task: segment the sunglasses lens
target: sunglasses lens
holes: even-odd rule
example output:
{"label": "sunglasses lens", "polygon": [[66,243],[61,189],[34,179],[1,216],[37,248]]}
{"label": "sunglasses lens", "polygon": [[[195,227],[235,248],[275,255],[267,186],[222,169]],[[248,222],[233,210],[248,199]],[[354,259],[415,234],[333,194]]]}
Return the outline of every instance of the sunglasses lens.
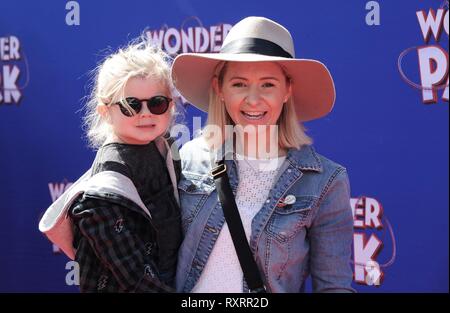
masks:
{"label": "sunglasses lens", "polygon": [[169,106],[169,104],[171,100],[169,98],[162,96],[156,96],[149,99],[148,104],[149,109],[152,114],[159,115],[164,114],[167,110]]}
{"label": "sunglasses lens", "polygon": [[131,117],[133,114],[125,107],[120,103],[116,103],[118,104],[121,111],[123,115],[128,116],[126,117]]}
{"label": "sunglasses lens", "polygon": [[127,97],[126,100],[127,104],[133,109],[136,114],[137,114],[141,111],[142,105],[140,100],[134,97]]}
{"label": "sunglasses lens", "polygon": [[[147,100],[147,106],[149,110],[152,114],[159,115],[164,114],[167,110],[172,99],[164,96],[155,96]],[[134,112],[130,112],[123,104],[119,102],[117,103],[120,107],[121,112],[126,116],[129,117],[133,116],[134,114],[139,114],[142,108],[142,101],[146,101],[146,100],[140,100],[134,97],[127,97],[125,100],[129,106]]]}

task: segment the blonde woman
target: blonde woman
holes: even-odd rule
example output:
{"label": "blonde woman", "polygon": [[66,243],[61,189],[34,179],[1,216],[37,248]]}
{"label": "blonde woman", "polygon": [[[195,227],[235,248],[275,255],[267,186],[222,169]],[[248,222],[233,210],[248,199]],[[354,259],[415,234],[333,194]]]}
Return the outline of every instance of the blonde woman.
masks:
{"label": "blonde woman", "polygon": [[47,210],[39,225],[41,230],[71,258],[77,261],[80,267],[80,292],[162,292],[173,291],[178,248],[181,242],[180,214],[176,187],[179,166],[173,160],[166,137],[173,118],[174,106],[172,99],[173,87],[171,81],[167,55],[143,41],[133,43],[111,55],[97,68],[95,82],[91,97],[87,104],[85,123],[90,144],[98,150],[91,169]]}
{"label": "blonde woman", "polygon": [[[208,121],[202,136],[184,145],[181,154],[183,175],[179,185],[183,230],[185,239],[180,248],[176,280],[177,290],[181,292],[300,292],[304,291],[306,278],[311,275],[313,292],[352,292],[352,273],[350,265],[353,225],[350,203],[350,190],[346,169],[315,152],[300,122],[321,118],[331,111],[335,98],[333,79],[326,67],[316,60],[295,59],[293,40],[288,30],[274,21],[260,17],[248,17],[236,24],[227,35],[219,54],[183,54],[177,57],[172,66],[172,74],[177,88],[187,100],[201,110],[208,112]],[[249,286],[251,264],[243,272],[243,241],[248,243],[251,259],[262,281],[262,286]],[[234,234],[236,219],[231,226],[225,209],[233,200],[243,229],[241,239]],[[228,196],[225,187],[226,183],[230,185]]]}

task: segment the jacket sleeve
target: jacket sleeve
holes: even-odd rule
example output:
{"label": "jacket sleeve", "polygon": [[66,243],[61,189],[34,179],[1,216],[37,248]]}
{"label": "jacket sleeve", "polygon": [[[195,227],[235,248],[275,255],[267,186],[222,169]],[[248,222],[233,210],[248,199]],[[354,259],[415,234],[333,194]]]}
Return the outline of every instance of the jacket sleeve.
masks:
{"label": "jacket sleeve", "polygon": [[353,236],[353,218],[350,203],[350,187],[348,177],[345,169],[339,168],[331,179],[320,203],[313,221],[309,230],[310,242],[310,264],[313,292],[356,292],[351,286],[353,276],[350,264]]}
{"label": "jacket sleeve", "polygon": [[[158,277],[156,268],[150,255],[146,255],[143,248],[144,244],[141,238],[136,235],[131,219],[124,218],[123,212],[127,209],[117,204],[105,202],[96,202],[96,206],[85,205],[83,210],[76,207],[72,210],[72,217],[77,225],[81,233],[88,241],[101,263],[110,270],[123,290],[127,292],[173,292],[174,290],[162,283]],[[86,207],[92,207],[87,210]]]}

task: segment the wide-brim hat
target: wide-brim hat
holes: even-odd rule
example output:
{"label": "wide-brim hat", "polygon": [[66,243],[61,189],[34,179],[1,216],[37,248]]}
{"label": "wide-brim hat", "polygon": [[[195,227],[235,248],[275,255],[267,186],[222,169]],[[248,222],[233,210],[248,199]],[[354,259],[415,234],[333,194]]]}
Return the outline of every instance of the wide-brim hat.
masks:
{"label": "wide-brim hat", "polygon": [[299,121],[308,121],[322,117],[332,110],[335,100],[335,88],[330,72],[324,64],[316,60],[310,59],[296,59],[295,56],[293,40],[288,30],[281,25],[269,19],[261,17],[248,17],[235,24],[226,37],[219,53],[185,53],[177,56],[172,65],[172,75],[176,88],[186,100],[201,110],[207,112],[209,105],[209,92],[212,79],[216,73],[219,62],[225,61],[248,62],[275,62],[280,64],[291,78],[292,88],[292,95]]}

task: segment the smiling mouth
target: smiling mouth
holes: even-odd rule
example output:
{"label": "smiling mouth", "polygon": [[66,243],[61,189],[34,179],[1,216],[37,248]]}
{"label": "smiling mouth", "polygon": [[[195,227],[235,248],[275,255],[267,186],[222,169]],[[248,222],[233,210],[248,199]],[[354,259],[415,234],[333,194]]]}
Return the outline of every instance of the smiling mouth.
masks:
{"label": "smiling mouth", "polygon": [[259,120],[263,118],[267,113],[267,111],[261,112],[249,112],[241,111],[241,114],[246,118],[252,120]]}

